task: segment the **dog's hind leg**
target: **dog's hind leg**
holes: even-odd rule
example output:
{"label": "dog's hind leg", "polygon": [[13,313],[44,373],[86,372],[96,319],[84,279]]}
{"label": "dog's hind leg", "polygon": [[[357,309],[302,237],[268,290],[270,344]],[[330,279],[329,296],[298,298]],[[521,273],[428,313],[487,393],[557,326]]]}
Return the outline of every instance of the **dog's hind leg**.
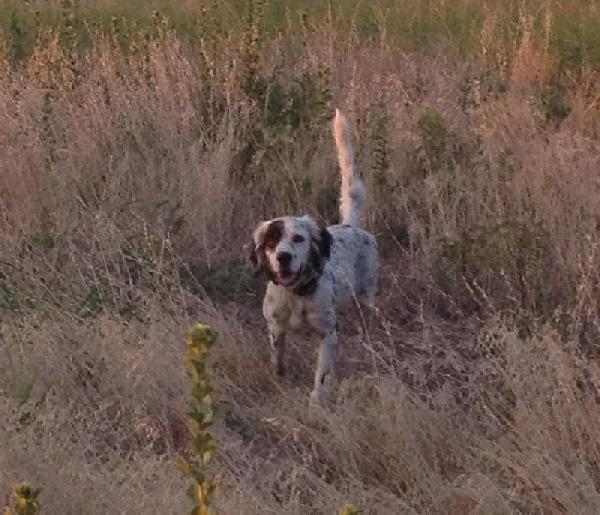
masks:
{"label": "dog's hind leg", "polygon": [[377,255],[372,253],[366,261],[370,265],[361,270],[360,287],[358,297],[358,307],[361,319],[361,324],[367,338],[370,338],[370,333],[374,327],[376,311],[375,302],[375,297],[377,292],[378,274],[379,265]]}

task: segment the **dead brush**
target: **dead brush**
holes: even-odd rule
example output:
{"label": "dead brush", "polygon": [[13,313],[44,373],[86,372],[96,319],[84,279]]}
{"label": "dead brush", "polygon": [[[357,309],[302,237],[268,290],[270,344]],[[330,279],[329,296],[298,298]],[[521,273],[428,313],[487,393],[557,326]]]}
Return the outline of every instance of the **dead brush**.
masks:
{"label": "dead brush", "polygon": [[[171,407],[189,396],[180,360],[180,330],[200,318],[219,328],[218,367],[211,379],[230,415],[207,428],[220,443],[205,478],[219,478],[227,494],[209,498],[224,513],[336,513],[346,498],[368,513],[555,513],[599,513],[598,369],[598,212],[598,83],[594,12],[589,2],[545,3],[552,15],[521,1],[523,13],[534,17],[525,46],[517,8],[507,17],[497,1],[458,3],[483,12],[469,29],[476,35],[465,53],[449,45],[417,53],[393,39],[404,22],[387,13],[384,44],[364,36],[373,19],[341,0],[300,28],[303,35],[277,31],[277,12],[267,5],[250,24],[243,14],[229,18],[207,5],[209,31],[195,26],[191,35],[169,11],[169,21],[113,10],[110,2],[75,2],[70,36],[60,6],[51,19],[44,10],[37,25],[0,2],[1,50],[0,101],[0,357],[9,349],[15,366],[0,358],[0,412],[9,414],[0,426],[0,498],[23,476],[43,486],[43,509],[49,513],[185,512],[189,507],[174,460],[187,441]],[[358,121],[357,141],[366,142],[357,161],[367,183],[382,182],[366,223],[380,241],[391,232],[395,241],[386,248],[378,307],[387,325],[374,327],[368,352],[350,317],[344,332],[351,374],[325,427],[308,422],[299,393],[310,368],[312,347],[290,345],[300,366],[289,382],[277,382],[263,371],[266,349],[257,301],[261,287],[245,279],[240,251],[252,221],[291,208],[334,221],[337,177],[326,122],[334,105],[346,106]],[[447,0],[416,11],[406,40],[430,30],[426,16],[459,2]],[[92,3],[108,15],[94,29],[86,10]],[[241,87],[245,76],[265,86],[253,97]],[[298,428],[316,448],[292,444]],[[264,418],[284,420],[277,432],[265,430]],[[443,30],[454,31],[463,21],[449,16]],[[76,36],[77,81],[70,58]],[[118,17],[118,34],[110,33],[110,16]],[[417,4],[401,1],[406,13]]]}

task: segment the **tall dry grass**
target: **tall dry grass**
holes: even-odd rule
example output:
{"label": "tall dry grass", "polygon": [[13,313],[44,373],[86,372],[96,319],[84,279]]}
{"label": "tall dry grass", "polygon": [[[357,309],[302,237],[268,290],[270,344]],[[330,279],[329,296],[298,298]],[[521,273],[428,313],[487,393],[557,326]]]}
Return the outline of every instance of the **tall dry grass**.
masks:
{"label": "tall dry grass", "polygon": [[[32,53],[16,63],[7,49],[0,81],[0,209],[3,230],[0,239],[0,406],[5,422],[0,427],[0,499],[23,477],[43,487],[42,503],[47,513],[180,513],[188,506],[174,457],[189,444],[182,420],[186,390],[182,334],[197,319],[216,327],[222,337],[215,351],[215,389],[221,403],[216,435],[221,447],[215,468],[223,480],[218,507],[222,513],[330,513],[349,500],[367,513],[598,513],[598,308],[597,187],[600,83],[592,68],[564,69],[549,45],[555,26],[548,20],[548,39],[527,36],[537,30],[524,13],[509,45],[496,36],[493,17],[481,28],[479,57],[466,57],[448,42],[432,53],[404,52],[385,37],[364,41],[353,32],[338,31],[330,20],[266,40],[257,6],[241,34],[211,35],[200,41],[184,40],[158,19],[147,37],[131,37],[124,46],[119,34],[94,34],[86,51],[74,48],[68,31],[41,33]],[[270,374],[260,305],[262,286],[245,271],[241,249],[257,220],[285,212],[308,212],[327,222],[335,222],[338,175],[327,116],[333,104],[342,107],[351,119],[369,199],[365,225],[377,235],[384,260],[376,323],[371,335],[364,335],[351,311],[341,317],[342,352],[335,409],[316,418],[307,412],[306,395],[314,362],[313,346],[300,340],[291,346],[291,376],[282,382]]]}

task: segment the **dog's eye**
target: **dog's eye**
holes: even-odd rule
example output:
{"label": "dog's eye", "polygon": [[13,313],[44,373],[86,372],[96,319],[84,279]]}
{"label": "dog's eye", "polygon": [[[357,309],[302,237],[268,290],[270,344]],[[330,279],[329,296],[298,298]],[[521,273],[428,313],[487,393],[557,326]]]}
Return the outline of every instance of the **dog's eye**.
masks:
{"label": "dog's eye", "polygon": [[305,238],[301,235],[295,235],[293,238],[293,242],[296,243],[301,243],[305,241]]}

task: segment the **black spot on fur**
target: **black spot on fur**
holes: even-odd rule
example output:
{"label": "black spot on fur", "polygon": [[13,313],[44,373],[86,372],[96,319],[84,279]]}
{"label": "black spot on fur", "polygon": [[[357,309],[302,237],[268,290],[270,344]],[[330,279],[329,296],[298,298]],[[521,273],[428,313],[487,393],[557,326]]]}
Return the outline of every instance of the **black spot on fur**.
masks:
{"label": "black spot on fur", "polygon": [[332,237],[328,230],[324,227],[320,229],[317,237],[313,237],[311,244],[309,260],[309,265],[312,267],[313,271],[320,275],[322,273],[325,263],[330,257],[331,253]]}
{"label": "black spot on fur", "polygon": [[304,266],[298,286],[293,291],[298,295],[308,295],[313,293],[318,283],[318,280],[323,271],[326,261],[330,258],[331,252],[331,247],[333,238],[329,232],[325,227],[321,227],[316,234],[313,233],[309,254],[308,262]]}
{"label": "black spot on fur", "polygon": [[322,227],[320,233],[320,237],[319,248],[322,255],[325,259],[329,259],[331,254],[331,247],[333,240],[331,233],[328,231],[326,227]]}

